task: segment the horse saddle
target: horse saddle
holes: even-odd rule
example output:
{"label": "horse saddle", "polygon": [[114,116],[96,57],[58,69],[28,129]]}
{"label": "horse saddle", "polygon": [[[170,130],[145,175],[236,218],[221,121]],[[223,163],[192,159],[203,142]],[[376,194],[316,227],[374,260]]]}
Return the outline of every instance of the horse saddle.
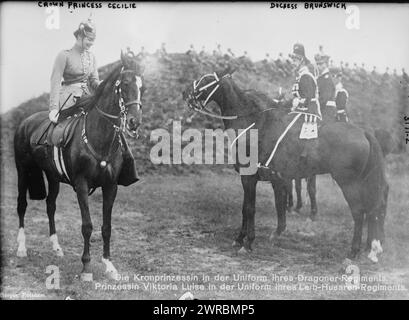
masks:
{"label": "horse saddle", "polygon": [[37,129],[33,135],[31,142],[32,144],[41,145],[49,145],[59,147],[65,147],[71,140],[73,136],[75,129],[79,122],[83,113],[83,109],[81,112],[76,113],[64,118],[56,124],[52,123],[48,118],[43,121]]}

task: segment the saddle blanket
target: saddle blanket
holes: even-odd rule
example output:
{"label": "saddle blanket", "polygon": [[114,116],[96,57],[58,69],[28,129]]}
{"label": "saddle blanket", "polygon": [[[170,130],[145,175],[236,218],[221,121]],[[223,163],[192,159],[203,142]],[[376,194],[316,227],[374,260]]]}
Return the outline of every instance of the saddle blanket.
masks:
{"label": "saddle blanket", "polygon": [[303,124],[301,129],[299,138],[302,139],[313,139],[318,138],[318,130],[317,117],[312,115],[305,115],[305,120]]}

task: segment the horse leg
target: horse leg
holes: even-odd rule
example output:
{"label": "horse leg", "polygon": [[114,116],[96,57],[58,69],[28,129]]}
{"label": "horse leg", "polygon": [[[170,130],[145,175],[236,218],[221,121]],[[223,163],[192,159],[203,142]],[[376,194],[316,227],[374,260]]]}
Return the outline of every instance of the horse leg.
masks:
{"label": "horse leg", "polygon": [[294,206],[293,197],[293,186],[292,179],[288,179],[290,180],[286,181],[286,197],[285,201],[286,209],[290,214],[292,212],[293,204]]}
{"label": "horse leg", "polygon": [[297,196],[297,203],[295,211],[299,213],[301,208],[302,208],[302,197],[301,192],[302,184],[302,180],[301,178],[297,178],[296,180],[295,178],[295,188]]}
{"label": "horse leg", "polygon": [[378,206],[371,213],[368,217],[368,231],[367,248],[369,247],[371,251],[367,257],[374,262],[378,262],[377,254],[384,252],[382,246],[385,240],[384,227],[384,222],[386,214],[387,200],[389,187],[387,183],[383,191],[382,197]]}
{"label": "horse leg", "polygon": [[246,199],[245,194],[243,198],[242,213],[242,224],[241,229],[239,234],[233,243],[233,247],[238,247],[242,248],[244,243],[243,241],[247,234],[247,218],[246,203]]}
{"label": "horse leg", "polygon": [[241,229],[239,234],[233,243],[233,247],[242,247],[243,245],[243,240],[247,234],[247,218],[246,213],[244,200],[243,199],[242,216],[242,224]]}
{"label": "horse leg", "polygon": [[19,230],[17,238],[18,247],[17,252],[17,257],[27,257],[27,251],[25,243],[24,220],[25,215],[27,206],[27,192],[28,188],[27,173],[21,166],[17,166],[18,176],[18,190],[17,207],[17,211],[19,218]]}
{"label": "horse leg", "polygon": [[103,254],[102,261],[106,267],[106,273],[111,279],[118,280],[118,273],[116,269],[110,260],[110,248],[111,226],[111,221],[112,209],[117,193],[117,184],[113,184],[109,185],[102,186],[103,200],[103,223],[101,229],[102,236],[103,240]]}
{"label": "horse leg", "polygon": [[251,246],[255,238],[254,222],[255,218],[255,212],[256,190],[257,178],[255,175],[251,176],[246,175],[242,175],[241,179],[244,192],[243,211],[243,215],[246,215],[247,225],[246,239],[244,242],[243,246],[240,250],[239,253],[248,252],[252,250]]}
{"label": "horse leg", "polygon": [[307,179],[307,188],[310,199],[311,205],[311,211],[310,216],[313,221],[316,219],[317,212],[316,193],[316,177],[315,175]]}
{"label": "horse leg", "polygon": [[55,226],[55,219],[54,219],[56,208],[56,201],[59,191],[60,186],[58,181],[52,179],[50,175],[47,175],[49,190],[48,195],[46,199],[46,206],[47,214],[49,221],[49,228],[50,240],[52,244],[52,249],[56,255],[60,257],[64,256],[63,251],[59,244]]}
{"label": "horse leg", "polygon": [[76,191],[81,213],[82,221],[82,233],[84,240],[84,246],[83,253],[82,257],[83,269],[81,273],[81,281],[92,281],[92,274],[90,264],[91,259],[89,250],[90,246],[90,239],[92,232],[92,223],[89,211],[88,198],[88,194],[89,190],[87,181],[83,178],[79,178],[75,183]]}
{"label": "horse leg", "polygon": [[364,212],[363,201],[361,197],[362,192],[362,188],[360,183],[356,182],[355,183],[345,184],[339,184],[342,190],[345,198],[350,208],[354,221],[354,231],[351,250],[348,256],[351,260],[357,257],[360,251],[361,244],[362,240],[362,236],[364,217]]}
{"label": "horse leg", "polygon": [[275,200],[275,204],[277,215],[277,227],[275,231],[276,232],[272,232],[269,239],[272,241],[276,238],[278,237],[285,231],[286,227],[286,210],[287,190],[288,184],[274,183],[272,183],[273,188],[274,190]]}

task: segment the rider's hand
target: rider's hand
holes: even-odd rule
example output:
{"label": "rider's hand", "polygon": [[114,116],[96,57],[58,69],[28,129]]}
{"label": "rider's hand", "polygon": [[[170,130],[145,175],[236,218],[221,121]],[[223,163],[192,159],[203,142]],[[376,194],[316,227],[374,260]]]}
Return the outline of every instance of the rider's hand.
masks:
{"label": "rider's hand", "polygon": [[292,109],[293,109],[297,108],[300,103],[300,99],[296,97],[295,97],[292,102]]}
{"label": "rider's hand", "polygon": [[56,123],[57,123],[58,119],[58,111],[54,109],[50,111],[49,114],[49,118],[51,122]]}

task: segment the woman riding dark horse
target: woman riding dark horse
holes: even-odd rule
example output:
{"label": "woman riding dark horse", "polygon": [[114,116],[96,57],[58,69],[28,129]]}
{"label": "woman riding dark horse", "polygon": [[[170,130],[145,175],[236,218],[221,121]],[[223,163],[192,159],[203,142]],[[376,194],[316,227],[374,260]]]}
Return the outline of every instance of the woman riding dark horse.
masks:
{"label": "woman riding dark horse", "polygon": [[[22,257],[27,255],[25,244],[24,219],[27,205],[26,196],[28,190],[31,199],[39,200],[46,199],[49,222],[50,238],[54,250],[59,256],[63,255],[56,233],[54,217],[60,182],[70,184],[76,193],[81,212],[84,247],[82,258],[83,268],[80,278],[85,281],[93,280],[90,265],[90,239],[93,228],[88,203],[89,192],[101,186],[103,198],[103,222],[102,227],[103,249],[103,262],[106,266],[106,273],[116,279],[117,272],[110,259],[111,215],[114,202],[122,175],[129,175],[129,171],[123,158],[123,154],[130,152],[124,134],[136,137],[142,114],[141,107],[141,90],[142,82],[139,76],[140,70],[133,54],[129,52],[125,54],[121,53],[121,61],[98,87],[94,95],[80,99],[65,118],[62,113],[55,131],[66,123],[71,123],[71,131],[66,127],[65,132],[71,132],[64,144],[52,145],[39,140],[50,123],[48,112],[37,112],[23,121],[16,131],[14,139],[15,158],[18,175],[18,200],[17,209],[19,217],[18,256]],[[43,171],[48,179],[48,195],[46,194]]]}
{"label": "woman riding dark horse", "polygon": [[[377,253],[382,252],[381,242],[384,238],[384,222],[388,191],[381,148],[374,137],[349,123],[339,122],[327,126],[324,122],[320,123],[317,141],[318,157],[309,161],[304,161],[301,156],[304,149],[304,141],[299,138],[303,122],[299,120],[301,113],[291,113],[278,102],[270,99],[264,94],[253,90],[243,91],[233,82],[230,69],[223,72],[210,74],[193,83],[184,91],[183,96],[188,105],[198,111],[209,113],[205,109],[207,102],[214,101],[219,105],[226,129],[242,129],[254,124],[252,128],[258,130],[258,169],[254,174],[240,175],[244,192],[242,228],[236,240],[237,245],[242,247],[240,251],[250,252],[255,236],[254,225],[256,186],[258,180],[271,180],[274,188],[278,220],[276,232],[270,237],[279,236],[286,228],[285,212],[287,195],[284,182],[292,179],[308,177],[312,175],[330,173],[340,187],[349,206],[355,223],[353,240],[349,257],[355,258],[360,250],[364,217],[365,213],[369,219],[368,244],[372,249],[369,257],[377,262]],[[249,134],[247,135],[247,152],[250,148]],[[236,171],[244,165],[236,163]]]}

